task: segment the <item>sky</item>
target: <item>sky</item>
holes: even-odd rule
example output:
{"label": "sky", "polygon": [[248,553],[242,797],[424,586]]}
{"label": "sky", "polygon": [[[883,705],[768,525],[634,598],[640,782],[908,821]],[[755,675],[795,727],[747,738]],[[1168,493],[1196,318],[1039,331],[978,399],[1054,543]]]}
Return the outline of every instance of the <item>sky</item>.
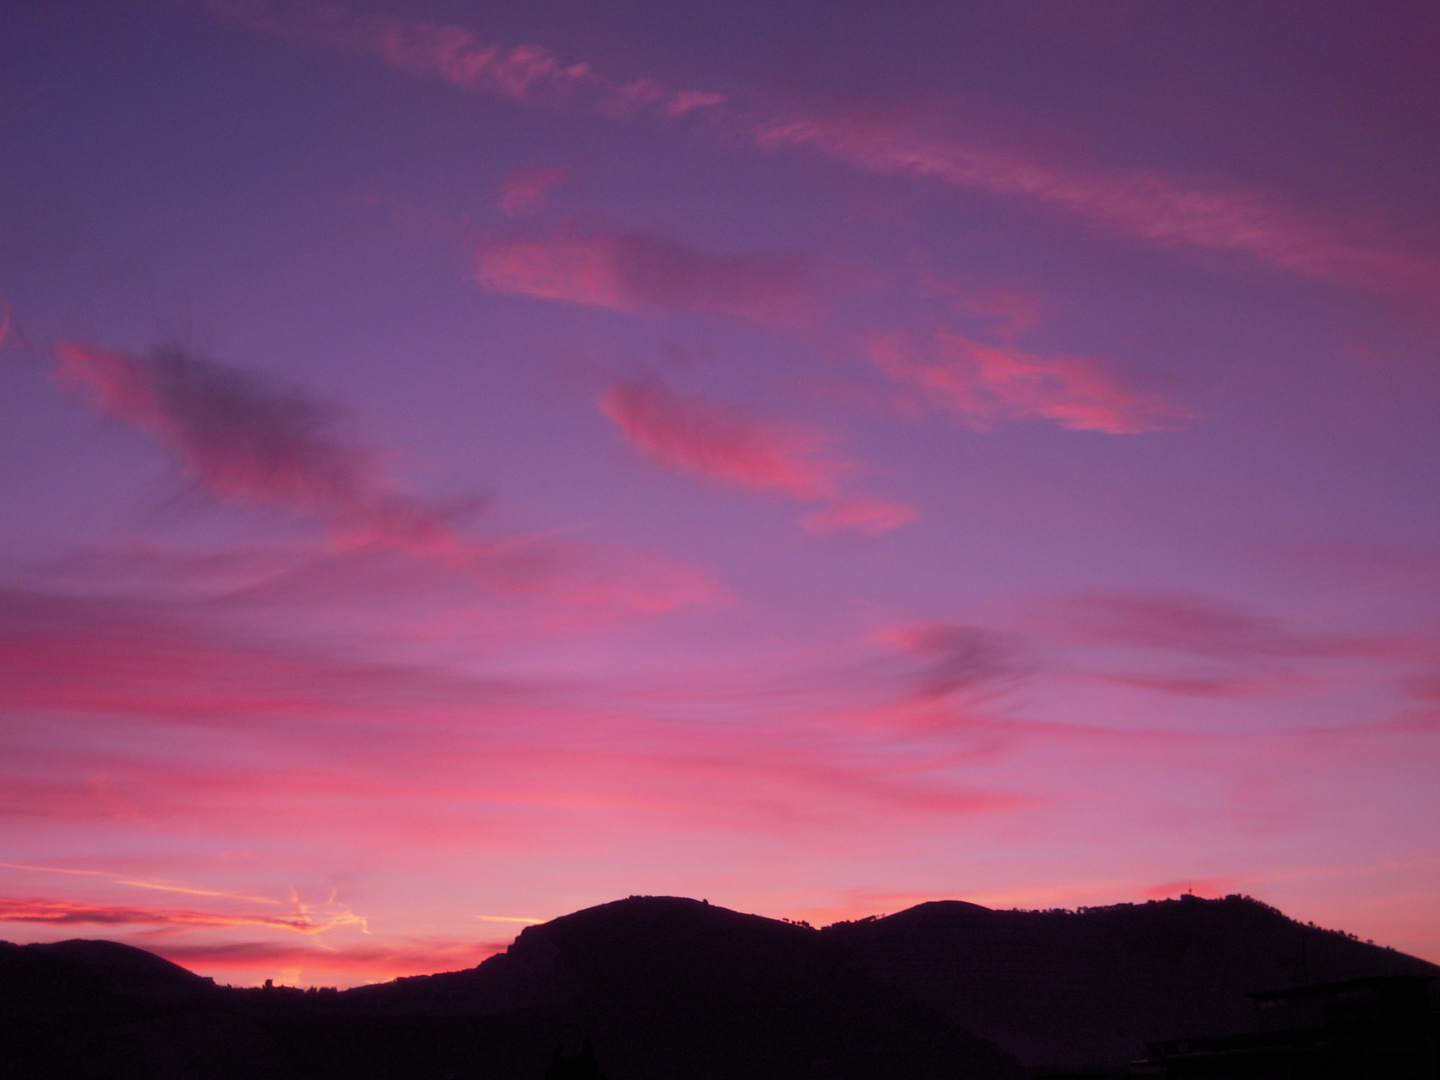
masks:
{"label": "sky", "polygon": [[632,894],[673,894],[820,925],[942,898],[1041,909],[1244,892],[1301,918],[1440,962],[1440,123],[1440,9],[1429,3],[1291,2],[736,0],[704,5],[642,0],[55,0],[0,8],[0,937],[24,942],[99,936],[144,947],[224,982],[344,986],[477,964],[531,923]]}

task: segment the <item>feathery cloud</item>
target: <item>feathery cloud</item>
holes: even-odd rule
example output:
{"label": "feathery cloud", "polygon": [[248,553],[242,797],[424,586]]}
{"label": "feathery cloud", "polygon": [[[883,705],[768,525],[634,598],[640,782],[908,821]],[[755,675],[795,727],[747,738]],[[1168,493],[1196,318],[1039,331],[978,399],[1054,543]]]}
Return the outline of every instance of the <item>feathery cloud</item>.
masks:
{"label": "feathery cloud", "polygon": [[240,927],[260,927],[311,935],[323,933],[343,925],[360,925],[364,920],[346,910],[318,918],[303,908],[291,916],[260,914],[231,914],[190,910],[87,903],[57,899],[0,897],[0,921],[59,925],[156,926],[171,929],[222,929]]}
{"label": "feathery cloud", "polygon": [[538,44],[505,47],[481,41],[474,33],[462,27],[372,13],[357,13],[337,4],[279,2],[275,0],[202,0],[203,5],[219,21],[270,34],[281,39],[312,42],[336,49],[375,56],[394,69],[418,76],[439,79],[464,90],[487,93],[532,105],[620,116],[646,115],[675,118],[720,105],[726,100],[723,94],[671,89],[649,79],[620,81],[594,72],[586,62],[566,63]]}
{"label": "feathery cloud", "polygon": [[988,345],[949,329],[940,329],[929,347],[917,348],[906,333],[872,335],[863,345],[872,363],[891,378],[920,390],[928,400],[983,430],[1000,420],[1035,418],[1053,420],[1064,428],[1119,434],[1134,434],[1176,427],[1192,417],[1188,412],[1158,396],[1132,386],[1096,358],[1058,354],[1042,356],[1013,345]]}
{"label": "feathery cloud", "polygon": [[200,0],[217,20],[288,40],[309,41],[329,48],[375,56],[396,70],[534,106],[625,118],[671,119],[701,115],[726,139],[741,138],[762,149],[808,149],[865,172],[921,178],[1041,205],[1111,234],[1157,248],[1239,256],[1269,269],[1430,304],[1440,293],[1440,267],[1430,258],[1403,250],[1391,237],[1369,233],[1294,207],[1282,196],[1232,182],[1192,183],[1151,170],[1106,171],[1052,166],[1005,148],[930,136],[906,123],[838,113],[821,117],[737,107],[721,93],[672,89],[647,78],[625,81],[598,74],[587,62],[566,63],[538,44],[506,47],[486,43],[463,27],[375,14],[358,14],[340,5],[268,0]]}
{"label": "feathery cloud", "polygon": [[1230,182],[1198,187],[1146,170],[1111,173],[1052,167],[1005,149],[925,137],[906,126],[837,116],[825,119],[801,117],[758,120],[751,133],[757,145],[766,148],[808,148],[868,172],[938,180],[959,187],[1037,203],[1125,238],[1161,248],[1243,256],[1272,269],[1341,285],[1431,302],[1440,291],[1440,269],[1433,261],[1397,248],[1386,239],[1367,236],[1317,215],[1303,213],[1278,196]]}

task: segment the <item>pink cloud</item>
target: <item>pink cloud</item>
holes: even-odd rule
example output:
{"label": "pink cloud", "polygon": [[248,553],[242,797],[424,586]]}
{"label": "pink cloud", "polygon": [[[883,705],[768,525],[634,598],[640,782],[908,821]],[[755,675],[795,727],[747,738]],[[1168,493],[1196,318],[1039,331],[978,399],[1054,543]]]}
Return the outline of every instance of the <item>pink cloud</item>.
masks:
{"label": "pink cloud", "polygon": [[206,492],[225,502],[286,511],[320,520],[341,548],[380,548],[445,567],[449,574],[478,581],[496,593],[544,595],[578,608],[607,608],[657,612],[719,599],[722,590],[700,571],[646,553],[558,540],[517,537],[484,539],[463,533],[458,522],[474,501],[425,499],[393,482],[378,467],[379,454],[370,446],[340,434],[341,413],[298,390],[278,387],[243,369],[219,365],[175,349],[158,350],[146,357],[76,343],[56,347],[58,381],[78,391],[94,409],[155,437],[177,455],[185,472]]}
{"label": "pink cloud", "polygon": [[1010,288],[992,288],[976,291],[921,266],[916,270],[924,291],[948,297],[957,312],[989,323],[993,333],[1008,345],[1040,324],[1045,306],[1044,298],[1033,292]]}
{"label": "pink cloud", "polygon": [[803,525],[814,532],[850,528],[876,535],[914,520],[914,510],[875,499],[843,495],[838,489],[838,477],[851,467],[825,455],[827,437],[761,420],[740,411],[681,397],[654,378],[642,380],[616,380],[602,395],[599,406],[632,445],[663,466],[729,486],[763,494],[774,494],[802,502],[826,501],[827,507],[804,518]]}
{"label": "pink cloud", "polygon": [[[118,713],[255,723],[267,718],[304,716],[310,720],[361,721],[392,717],[408,709],[415,723],[458,704],[513,698],[520,687],[466,680],[422,667],[336,659],[291,643],[269,645],[218,629],[176,607],[122,598],[67,597],[0,589],[0,699],[7,708],[37,711]],[[413,708],[416,697],[430,702],[425,713]]]}
{"label": "pink cloud", "polygon": [[[0,752],[0,818],[29,828],[74,822],[154,829],[200,827],[217,836],[282,836],[303,819],[307,835],[373,850],[505,849],[562,844],[580,821],[601,820],[607,829],[684,822],[709,828],[773,828],[778,818],[819,823],[862,816],[874,808],[891,814],[986,813],[1029,804],[1029,797],[947,770],[957,763],[952,748],[933,745],[927,732],[901,747],[893,746],[894,717],[862,725],[796,701],[790,715],[748,719],[741,713],[726,725],[676,723],[671,709],[685,709],[683,688],[669,701],[622,685],[548,686],[500,685],[439,670],[315,656],[288,643],[226,639],[167,608],[126,616],[125,605],[68,599],[53,611],[35,602],[0,635],[4,744]],[[920,682],[930,690],[979,677],[958,671],[967,661],[963,645],[930,637],[918,660]],[[665,720],[652,719],[646,701],[665,707]]]}
{"label": "pink cloud", "polygon": [[851,529],[870,535],[879,535],[915,521],[919,514],[913,507],[868,496],[838,496],[827,508],[806,515],[801,522],[808,531],[823,533]]}
{"label": "pink cloud", "polygon": [[396,70],[531,105],[617,117],[677,118],[700,112],[728,139],[739,135],[763,149],[806,148],[866,172],[939,180],[954,186],[1037,203],[1099,228],[1155,247],[1242,256],[1274,270],[1431,303],[1440,292],[1440,269],[1433,260],[1401,250],[1388,240],[1297,209],[1281,197],[1234,183],[1191,184],[1151,170],[1110,172],[1050,166],[1008,149],[928,136],[907,125],[856,116],[813,117],[746,112],[728,106],[725,94],[672,89],[646,78],[624,81],[600,75],[586,62],[566,63],[538,44],[504,47],[486,43],[462,27],[374,14],[358,14],[337,4],[281,4],[272,0],[200,0],[218,20],[278,37],[374,56]]}
{"label": "pink cloud", "polygon": [[540,45],[501,46],[481,41],[474,33],[461,27],[377,14],[357,13],[337,4],[284,4],[268,0],[201,0],[216,19],[288,40],[310,42],[341,50],[375,56],[394,69],[417,76],[439,79],[463,90],[486,93],[532,105],[617,116],[649,115],[659,118],[675,118],[722,105],[726,95],[692,90],[672,90],[650,79],[618,80],[596,73],[587,62],[565,63]]}
{"label": "pink cloud", "polygon": [[324,932],[342,924],[334,919],[316,919],[304,911],[292,916],[258,914],[236,915],[192,910],[81,903],[68,900],[0,897],[0,921],[57,925],[156,926],[171,929],[225,929],[239,927],[261,927],[311,935]]}
{"label": "pink cloud", "polygon": [[1440,269],[1430,260],[1290,206],[1282,198],[1236,184],[1190,185],[1147,170],[1111,173],[1054,168],[1001,148],[928,138],[900,124],[884,124],[853,118],[799,118],[758,120],[751,133],[762,148],[805,147],[869,172],[940,180],[955,186],[1033,201],[1123,236],[1159,247],[1245,256],[1270,268],[1336,284],[1431,300],[1440,292]]}
{"label": "pink cloud", "polygon": [[557,186],[569,180],[572,171],[568,166],[556,167],[532,166],[513,173],[503,184],[498,203],[502,212],[508,216],[515,217],[541,210],[547,205],[550,191]]}
{"label": "pink cloud", "polygon": [[777,493],[801,501],[815,500],[831,492],[841,466],[820,456],[825,440],[819,436],[769,425],[732,410],[680,397],[656,379],[615,381],[602,396],[599,406],[634,446],[665,466],[752,491]]}
{"label": "pink cloud", "polygon": [[477,277],[482,285],[500,292],[559,300],[626,313],[686,314],[693,313],[740,317],[771,326],[798,326],[807,322],[818,312],[810,261],[798,256],[766,254],[719,255],[703,252],[643,231],[617,231],[573,221],[557,228],[488,236],[477,251]]}
{"label": "pink cloud", "polygon": [[1119,434],[1134,434],[1171,428],[1192,418],[1190,414],[1160,397],[1130,385],[1098,359],[1061,354],[1041,356],[1012,345],[990,346],[949,329],[938,330],[933,345],[918,349],[903,332],[871,336],[864,344],[871,362],[891,378],[920,390],[927,399],[983,430],[999,420],[1034,418],[1053,420],[1065,428]]}

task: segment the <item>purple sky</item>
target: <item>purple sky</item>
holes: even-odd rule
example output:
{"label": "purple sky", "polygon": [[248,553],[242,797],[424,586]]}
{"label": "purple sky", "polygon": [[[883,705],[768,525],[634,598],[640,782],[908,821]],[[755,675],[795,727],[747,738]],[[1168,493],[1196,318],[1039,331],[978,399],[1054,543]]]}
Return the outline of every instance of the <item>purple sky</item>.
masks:
{"label": "purple sky", "polygon": [[57,0],[0,14],[0,927],[14,941],[103,936],[140,944],[225,981],[345,984],[473,964],[529,922],[632,893],[671,893],[817,923],[941,897],[1036,908],[1242,891],[1315,921],[1440,961],[1440,446],[1440,13],[1432,3],[954,3],[364,0],[351,6],[284,0]]}

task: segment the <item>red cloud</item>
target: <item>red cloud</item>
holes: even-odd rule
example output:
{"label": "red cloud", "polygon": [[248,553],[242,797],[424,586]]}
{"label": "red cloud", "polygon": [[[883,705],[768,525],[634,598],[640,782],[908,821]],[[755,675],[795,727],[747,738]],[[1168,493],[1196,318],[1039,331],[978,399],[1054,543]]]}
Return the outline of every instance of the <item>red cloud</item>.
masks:
{"label": "red cloud", "polygon": [[1041,356],[1012,345],[990,346],[953,331],[941,329],[929,350],[917,350],[905,334],[875,335],[865,345],[873,364],[892,378],[920,389],[930,400],[982,429],[1001,419],[1042,418],[1052,420],[1067,428],[1119,434],[1133,434],[1170,428],[1191,418],[1189,413],[1155,395],[1130,386],[1096,359],[1060,354]]}
{"label": "red cloud", "polygon": [[560,300],[627,313],[730,315],[773,326],[797,326],[809,321],[819,307],[810,286],[811,264],[799,256],[764,254],[719,255],[702,252],[644,231],[624,232],[572,222],[552,230],[490,236],[481,242],[477,254],[477,277],[482,285],[501,292]]}
{"label": "red cloud", "polygon": [[503,184],[499,200],[499,207],[504,214],[513,217],[543,209],[547,202],[550,190],[569,179],[571,172],[570,167],[554,167],[534,166],[514,172]]}
{"label": "red cloud", "polygon": [[914,519],[914,510],[875,499],[842,495],[837,488],[837,479],[849,466],[823,456],[825,437],[761,421],[731,409],[680,397],[656,379],[615,381],[600,398],[601,411],[617,425],[629,442],[663,466],[757,493],[773,493],[802,502],[827,501],[828,507],[803,519],[806,527],[818,532],[853,528],[876,535]]}

